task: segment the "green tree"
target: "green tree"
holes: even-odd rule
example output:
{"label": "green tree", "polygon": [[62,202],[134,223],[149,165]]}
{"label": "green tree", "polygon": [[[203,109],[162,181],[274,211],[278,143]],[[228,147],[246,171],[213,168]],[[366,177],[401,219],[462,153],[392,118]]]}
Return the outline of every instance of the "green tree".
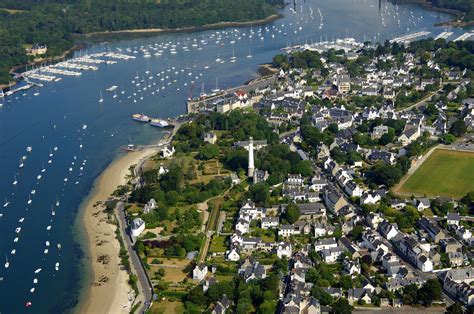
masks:
{"label": "green tree", "polygon": [[207,160],[212,159],[218,156],[220,151],[218,145],[208,143],[199,149],[197,157],[198,159]]}
{"label": "green tree", "polygon": [[466,124],[461,120],[457,120],[451,125],[450,129],[450,133],[457,137],[464,135],[467,130]]}
{"label": "green tree", "polygon": [[300,215],[300,211],[298,207],[294,204],[289,204],[286,209],[285,216],[285,217],[289,224],[292,224],[298,220]]}
{"label": "green tree", "polygon": [[350,275],[346,275],[341,277],[339,282],[339,286],[345,290],[347,290],[353,288],[353,283],[352,279]]}
{"label": "green tree", "polygon": [[420,289],[418,292],[418,300],[419,300],[425,304],[430,305],[434,302],[432,301],[438,301],[442,299],[442,288],[441,284],[438,279],[429,279]]}
{"label": "green tree", "polygon": [[313,172],[313,170],[311,161],[307,160],[303,160],[297,163],[295,170],[298,173],[305,177],[311,176]]}
{"label": "green tree", "polygon": [[351,234],[353,239],[357,241],[360,241],[362,239],[362,235],[364,231],[364,229],[361,225],[357,225],[352,229]]}
{"label": "green tree", "polygon": [[323,290],[319,287],[313,287],[311,291],[311,296],[312,296],[320,302],[320,304],[325,306],[330,305],[333,301],[333,297],[329,294]]}
{"label": "green tree", "polygon": [[336,314],[348,314],[352,313],[353,308],[345,298],[341,298],[337,300],[332,307],[331,313]]}
{"label": "green tree", "polygon": [[252,200],[255,202],[263,204],[267,202],[267,201],[270,197],[269,187],[266,183],[262,182],[263,183],[258,183],[250,187],[250,191]]}
{"label": "green tree", "polygon": [[402,297],[404,305],[405,304],[412,305],[417,303],[418,297],[418,288],[415,284],[411,284],[409,285],[404,287]]}

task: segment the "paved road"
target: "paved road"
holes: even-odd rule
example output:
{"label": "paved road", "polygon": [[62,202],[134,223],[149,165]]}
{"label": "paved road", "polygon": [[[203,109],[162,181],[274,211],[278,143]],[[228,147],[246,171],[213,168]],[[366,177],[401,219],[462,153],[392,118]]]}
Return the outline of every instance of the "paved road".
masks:
{"label": "paved road", "polygon": [[399,110],[399,112],[404,112],[409,111],[415,108],[417,108],[423,105],[427,102],[431,100],[432,97],[440,91],[443,89],[440,89],[436,91],[431,93],[427,96],[421,100],[414,104],[410,106]]}
{"label": "paved road", "polygon": [[136,313],[144,313],[148,308],[151,303],[152,299],[152,287],[149,281],[145,270],[143,267],[139,257],[137,253],[133,248],[132,240],[129,234],[126,221],[124,210],[124,202],[119,202],[116,207],[116,213],[118,216],[118,221],[121,233],[124,240],[125,245],[129,253],[131,262],[132,269],[137,276],[139,280],[138,285],[139,289],[139,293],[142,295],[144,300]]}
{"label": "paved road", "polygon": [[447,83],[443,83],[439,89],[433,92],[432,92],[427,96],[421,100],[414,104],[408,107],[397,110],[399,112],[403,112],[411,110],[414,108],[417,108],[423,105],[427,102],[431,100],[431,98],[443,90],[444,86],[448,84],[453,84],[453,82],[449,82]]}

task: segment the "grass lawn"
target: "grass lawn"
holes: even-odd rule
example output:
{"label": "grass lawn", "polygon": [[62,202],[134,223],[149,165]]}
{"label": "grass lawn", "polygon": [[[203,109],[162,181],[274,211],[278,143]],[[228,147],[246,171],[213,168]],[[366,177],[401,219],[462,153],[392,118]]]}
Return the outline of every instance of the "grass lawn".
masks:
{"label": "grass lawn", "polygon": [[474,190],[474,182],[473,178],[474,170],[474,153],[453,151],[441,149],[436,149],[428,158],[408,179],[399,190],[401,193],[434,196],[445,196],[457,198],[461,198],[468,192]]}
{"label": "grass lawn", "polygon": [[155,302],[150,310],[150,312],[154,314],[169,313],[183,313],[184,311],[184,306],[182,302],[176,301],[172,302],[165,300],[166,301]]}
{"label": "grass lawn", "polygon": [[142,208],[140,207],[136,204],[131,204],[131,206],[126,210],[129,215],[137,214],[141,212]]}
{"label": "grass lawn", "polygon": [[225,241],[226,237],[224,236],[214,236],[212,239],[209,251],[210,251],[210,253],[222,252],[226,252],[227,248],[225,244]]}

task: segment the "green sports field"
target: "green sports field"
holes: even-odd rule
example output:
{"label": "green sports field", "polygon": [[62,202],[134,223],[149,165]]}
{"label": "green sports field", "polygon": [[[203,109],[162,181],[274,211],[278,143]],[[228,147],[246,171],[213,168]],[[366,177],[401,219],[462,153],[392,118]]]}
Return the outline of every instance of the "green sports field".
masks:
{"label": "green sports field", "polygon": [[405,182],[398,191],[403,194],[409,194],[435,196],[445,196],[457,198],[462,198],[468,191],[474,191],[474,153],[466,152],[453,151],[441,149],[436,149],[412,175]]}

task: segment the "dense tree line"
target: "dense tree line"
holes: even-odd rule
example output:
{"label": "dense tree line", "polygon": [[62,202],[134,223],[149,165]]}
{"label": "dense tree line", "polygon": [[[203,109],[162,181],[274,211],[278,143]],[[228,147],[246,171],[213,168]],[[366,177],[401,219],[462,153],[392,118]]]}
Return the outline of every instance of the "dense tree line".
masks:
{"label": "dense tree line", "polygon": [[208,290],[204,293],[201,286],[197,286],[189,291],[189,292],[183,299],[187,312],[192,313],[198,313],[202,312],[212,304],[222,299],[223,295],[233,302],[235,309],[235,313],[275,313],[277,308],[279,283],[280,281],[278,276],[272,273],[264,279],[260,280],[254,280],[247,283],[240,278],[236,278],[232,281],[223,281],[210,286]]}
{"label": "dense tree line", "polygon": [[[141,0],[0,0],[0,47],[0,83],[6,83],[11,79],[8,74],[9,69],[13,66],[26,63],[28,59],[23,45],[44,44],[48,46],[47,56],[54,56],[59,55],[74,45],[73,34],[83,34],[92,32],[125,30],[130,29],[155,28],[171,29],[186,27],[194,27],[221,22],[248,21],[263,19],[277,12],[274,5],[281,5],[283,0],[163,0],[159,1]],[[4,9],[21,11],[8,11]]]}

